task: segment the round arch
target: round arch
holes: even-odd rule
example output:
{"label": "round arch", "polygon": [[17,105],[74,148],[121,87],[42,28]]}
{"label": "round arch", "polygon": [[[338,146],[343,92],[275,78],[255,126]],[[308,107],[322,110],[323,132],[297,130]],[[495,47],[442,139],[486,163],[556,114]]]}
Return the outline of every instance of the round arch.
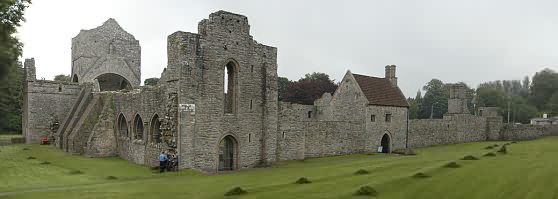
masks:
{"label": "round arch", "polygon": [[138,114],[137,113],[134,119],[134,139],[141,140],[143,139],[144,135],[144,128],[143,121],[140,115]]}
{"label": "round arch", "polygon": [[390,153],[391,151],[391,137],[387,131],[382,137],[381,140],[380,145],[382,148],[381,152],[384,153]]}
{"label": "round arch", "polygon": [[132,86],[129,80],[128,80],[124,77],[118,74],[112,73],[105,73],[100,75],[95,78],[99,83],[100,92],[101,91],[110,91],[127,90],[131,90]]}
{"label": "round arch", "polygon": [[158,114],[154,114],[151,120],[150,125],[150,134],[149,138],[150,142],[156,143],[160,143],[161,141],[162,134],[160,129],[161,123],[160,123]]}
{"label": "round arch", "polygon": [[121,137],[128,137],[129,135],[127,121],[125,117],[121,112],[118,117],[118,135]]}
{"label": "round arch", "polygon": [[238,153],[239,145],[237,140],[234,136],[230,134],[226,134],[221,138],[219,139],[218,146],[218,165],[217,170],[220,171],[225,171],[236,170],[238,167]]}

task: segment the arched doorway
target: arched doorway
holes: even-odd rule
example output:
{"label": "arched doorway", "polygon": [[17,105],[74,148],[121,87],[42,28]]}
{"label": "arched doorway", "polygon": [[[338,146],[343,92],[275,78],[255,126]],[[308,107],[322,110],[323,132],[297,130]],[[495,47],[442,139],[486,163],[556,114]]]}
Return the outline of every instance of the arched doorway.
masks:
{"label": "arched doorway", "polygon": [[386,134],[388,133],[384,134],[381,140],[382,152],[383,153],[390,153],[390,138],[388,134]]}
{"label": "arched doorway", "polygon": [[72,78],[72,82],[77,83],[78,83],[78,78],[77,74],[74,74]]}
{"label": "arched doorway", "polygon": [[236,166],[237,162],[237,142],[235,138],[230,135],[226,135],[219,143],[219,163],[218,170],[221,171],[234,170]]}
{"label": "arched doorway", "polygon": [[143,138],[143,135],[144,131],[143,122],[139,114],[137,114],[134,121],[135,121],[134,125],[135,127],[134,138],[140,140],[144,139]]}
{"label": "arched doorway", "polygon": [[119,135],[122,137],[128,137],[128,128],[126,119],[123,114],[120,114],[118,120],[119,128]]}
{"label": "arched doorway", "polygon": [[152,119],[151,122],[150,134],[150,138],[151,142],[158,143],[162,142],[161,141],[161,132],[160,128],[161,124],[159,120],[159,116],[156,114],[155,114]]}
{"label": "arched doorway", "polygon": [[133,88],[132,87],[129,81],[125,78],[117,74],[111,73],[106,73],[101,75],[100,75],[95,79],[97,79],[99,83],[100,91],[111,91],[126,90],[130,90]]}

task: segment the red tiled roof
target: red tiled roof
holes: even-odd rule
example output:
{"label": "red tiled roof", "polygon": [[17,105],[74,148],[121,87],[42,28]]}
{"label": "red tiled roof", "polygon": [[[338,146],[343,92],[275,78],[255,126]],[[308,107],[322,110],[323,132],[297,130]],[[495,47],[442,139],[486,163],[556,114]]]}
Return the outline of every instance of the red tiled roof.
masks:
{"label": "red tiled roof", "polygon": [[396,106],[399,107],[410,107],[405,97],[401,91],[398,86],[393,86],[389,80],[385,78],[372,77],[358,74],[353,74],[353,76],[356,80],[364,94],[367,98],[370,105]]}

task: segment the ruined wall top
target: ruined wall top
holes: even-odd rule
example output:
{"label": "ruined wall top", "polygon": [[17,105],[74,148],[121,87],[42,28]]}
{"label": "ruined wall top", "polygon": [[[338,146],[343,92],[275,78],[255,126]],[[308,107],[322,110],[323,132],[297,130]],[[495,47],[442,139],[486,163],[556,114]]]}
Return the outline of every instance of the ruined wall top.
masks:
{"label": "ruined wall top", "polygon": [[117,23],[115,19],[110,18],[100,26],[89,30],[81,30],[79,34],[72,39],[72,80],[79,82],[94,82],[97,77],[104,74],[115,74],[124,78],[134,87],[138,87],[140,83],[141,71],[141,48],[137,39],[131,34],[126,31]]}
{"label": "ruined wall top", "polygon": [[450,99],[465,99],[467,98],[466,93],[466,89],[465,85],[457,83],[458,84],[450,84]]}
{"label": "ruined wall top", "polygon": [[250,28],[247,17],[242,15],[221,10],[210,14],[209,19],[205,19],[199,22],[198,27],[198,34],[205,36],[211,36],[212,33],[221,34],[225,33],[226,34],[244,35],[249,36],[250,34]]}

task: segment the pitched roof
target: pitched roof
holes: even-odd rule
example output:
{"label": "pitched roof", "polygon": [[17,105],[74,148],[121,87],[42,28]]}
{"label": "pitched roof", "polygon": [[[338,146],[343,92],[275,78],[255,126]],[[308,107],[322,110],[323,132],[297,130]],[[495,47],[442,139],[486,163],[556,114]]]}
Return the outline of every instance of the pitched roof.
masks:
{"label": "pitched roof", "polygon": [[356,74],[353,74],[353,76],[357,82],[361,89],[364,94],[368,100],[370,105],[396,106],[399,107],[410,107],[405,97],[401,91],[398,86],[392,86],[391,82],[387,79]]}

